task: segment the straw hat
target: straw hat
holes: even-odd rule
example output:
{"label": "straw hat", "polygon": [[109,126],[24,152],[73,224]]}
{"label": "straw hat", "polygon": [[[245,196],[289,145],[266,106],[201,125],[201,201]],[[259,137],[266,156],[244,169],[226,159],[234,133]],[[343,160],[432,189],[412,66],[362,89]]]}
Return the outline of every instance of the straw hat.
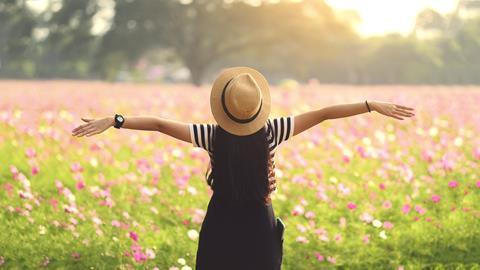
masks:
{"label": "straw hat", "polygon": [[268,83],[265,77],[258,71],[249,67],[230,67],[232,68],[223,69],[213,83],[210,99],[211,111],[218,125],[228,132],[235,135],[242,136],[253,134],[265,125],[269,115],[271,102]]}

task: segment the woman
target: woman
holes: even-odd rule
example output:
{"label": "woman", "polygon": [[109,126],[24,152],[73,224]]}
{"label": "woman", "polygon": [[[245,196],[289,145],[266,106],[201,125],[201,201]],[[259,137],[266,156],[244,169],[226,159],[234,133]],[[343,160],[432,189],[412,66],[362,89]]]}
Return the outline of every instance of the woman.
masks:
{"label": "woman", "polygon": [[72,136],[89,136],[100,133],[111,127],[144,130],[158,131],[206,150],[210,156],[210,174],[206,174],[207,183],[213,191],[204,220],[201,227],[196,260],[196,269],[214,270],[219,269],[280,269],[283,255],[283,222],[275,216],[270,198],[271,192],[275,190],[274,167],[274,156],[276,148],[283,142],[325,120],[346,117],[372,111],[401,120],[405,117],[413,117],[412,108],[390,103],[375,101],[330,106],[298,115],[269,119],[270,107],[270,96],[268,82],[261,73],[250,67],[234,67],[223,70],[213,83],[210,99],[211,110],[217,124],[199,124],[183,123],[156,117],[128,117],[124,118],[120,115],[98,119],[81,119],[87,123],[73,129]]}

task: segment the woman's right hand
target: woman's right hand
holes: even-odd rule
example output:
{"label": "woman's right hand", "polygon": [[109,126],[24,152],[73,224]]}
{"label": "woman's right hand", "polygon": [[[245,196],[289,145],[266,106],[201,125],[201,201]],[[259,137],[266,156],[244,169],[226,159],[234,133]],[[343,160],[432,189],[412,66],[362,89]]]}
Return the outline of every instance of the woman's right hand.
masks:
{"label": "woman's right hand", "polygon": [[379,113],[396,119],[402,120],[404,119],[400,117],[411,117],[415,115],[413,112],[414,109],[412,108],[388,102],[373,101],[369,102],[367,101],[369,105],[370,105],[372,110],[379,112]]}
{"label": "woman's right hand", "polygon": [[107,117],[103,118],[95,119],[81,118],[86,124],[81,125],[77,127],[72,130],[72,136],[73,136],[81,137],[85,135],[88,137],[92,135],[98,134],[103,132],[115,124],[114,123],[113,117]]}

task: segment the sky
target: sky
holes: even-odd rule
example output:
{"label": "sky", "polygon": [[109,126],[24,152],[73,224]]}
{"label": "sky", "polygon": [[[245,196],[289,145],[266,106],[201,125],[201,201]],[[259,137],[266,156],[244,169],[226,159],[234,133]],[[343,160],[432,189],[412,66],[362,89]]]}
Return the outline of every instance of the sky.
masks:
{"label": "sky", "polygon": [[[405,35],[411,31],[415,23],[416,15],[425,8],[432,8],[443,14],[451,12],[455,9],[458,0],[324,0],[331,6],[336,9],[345,10],[354,10],[359,14],[362,20],[358,25],[357,30],[360,35],[365,37],[383,35],[394,32]],[[31,7],[41,10],[49,0],[26,0]],[[100,34],[105,28],[102,19],[99,19],[96,27]],[[105,6],[111,7],[110,3],[114,1],[110,0],[103,0],[99,2],[106,4]],[[111,18],[111,12],[106,11],[104,15],[98,17],[105,18]]]}
{"label": "sky", "polygon": [[457,4],[458,0],[324,0],[331,6],[336,9],[345,9],[357,11],[363,21],[358,25],[357,30],[359,34],[366,37],[371,36],[382,35],[393,32],[402,34],[406,34],[412,30],[415,23],[416,15],[425,8],[432,8],[443,14],[448,13],[454,10]]}

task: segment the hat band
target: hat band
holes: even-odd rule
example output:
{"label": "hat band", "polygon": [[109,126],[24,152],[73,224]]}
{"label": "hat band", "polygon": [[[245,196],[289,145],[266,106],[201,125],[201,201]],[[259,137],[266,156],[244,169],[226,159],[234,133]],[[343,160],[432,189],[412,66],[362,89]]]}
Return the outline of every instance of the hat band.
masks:
{"label": "hat band", "polygon": [[247,123],[253,121],[259,114],[261,110],[263,102],[262,98],[261,101],[259,108],[255,114],[251,117],[247,119],[241,119],[237,118],[229,112],[227,106],[226,108],[225,99],[225,92],[228,85],[232,80],[233,78],[228,81],[223,89],[222,94],[221,101],[222,99],[222,105],[223,109],[229,118],[234,121],[238,123]]}

